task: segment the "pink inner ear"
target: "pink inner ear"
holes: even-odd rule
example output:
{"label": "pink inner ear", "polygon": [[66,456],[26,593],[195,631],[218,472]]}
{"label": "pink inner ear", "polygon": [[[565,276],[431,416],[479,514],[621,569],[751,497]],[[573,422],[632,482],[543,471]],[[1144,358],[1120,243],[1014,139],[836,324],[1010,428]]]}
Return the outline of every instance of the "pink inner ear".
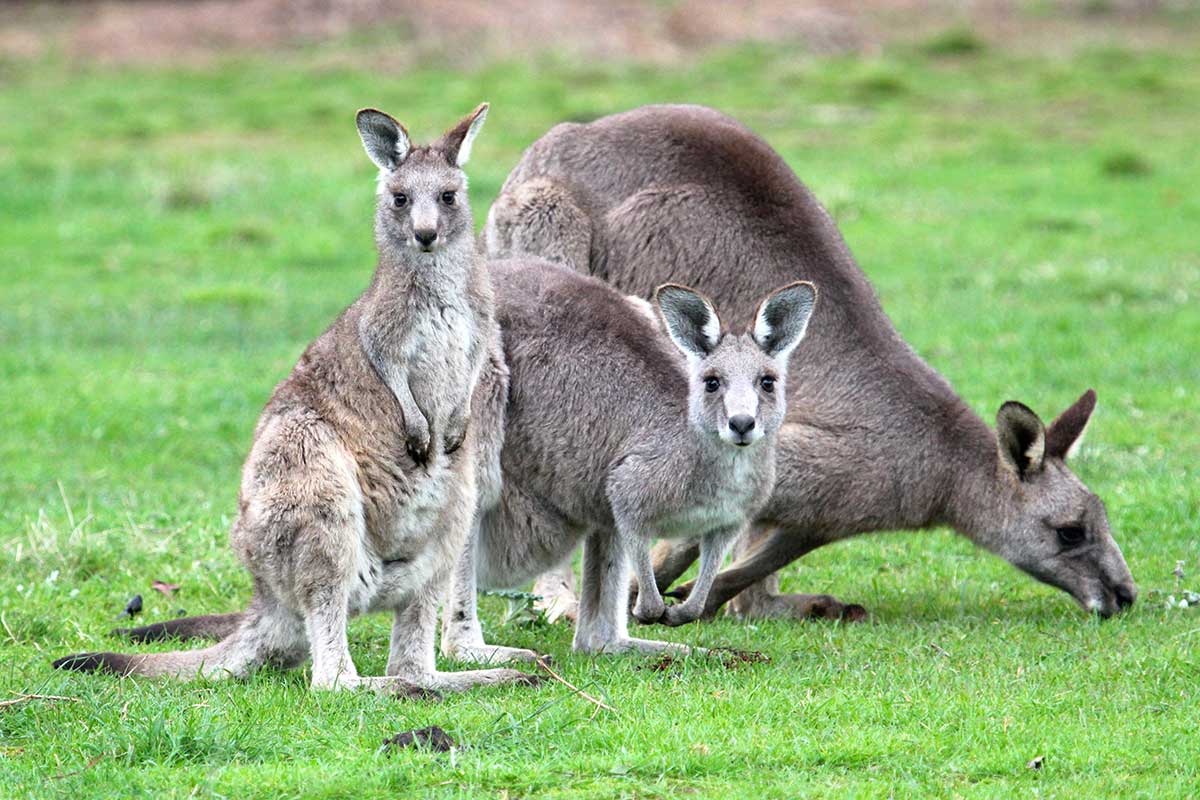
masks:
{"label": "pink inner ear", "polygon": [[1046,434],[1046,456],[1064,459],[1072,446],[1083,432],[1095,408],[1096,396],[1094,390],[1088,389],[1076,402],[1056,418],[1048,428]]}

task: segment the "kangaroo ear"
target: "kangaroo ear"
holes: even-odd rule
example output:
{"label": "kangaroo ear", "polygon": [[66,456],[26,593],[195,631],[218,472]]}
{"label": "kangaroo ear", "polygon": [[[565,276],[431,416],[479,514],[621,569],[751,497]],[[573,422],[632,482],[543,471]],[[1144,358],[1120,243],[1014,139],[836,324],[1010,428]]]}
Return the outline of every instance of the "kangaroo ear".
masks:
{"label": "kangaroo ear", "polygon": [[487,115],[489,104],[485,102],[480,104],[476,109],[443,135],[440,145],[451,165],[461,167],[465,165],[469,159],[473,142],[482,127]]}
{"label": "kangaroo ear", "polygon": [[1096,393],[1089,388],[1075,403],[1063,412],[1051,423],[1046,432],[1046,456],[1064,459],[1074,455],[1081,443],[1088,424],[1096,406]]}
{"label": "kangaroo ear", "polygon": [[677,347],[690,357],[704,358],[715,349],[721,337],[721,323],[714,306],[707,298],[692,289],[677,284],[664,284],[655,291],[655,299],[668,334]]}
{"label": "kangaroo ear", "polygon": [[381,169],[390,171],[395,169],[407,156],[411,147],[410,139],[404,127],[396,120],[384,112],[371,108],[359,110],[356,117],[357,128],[365,150],[373,163]]}
{"label": "kangaroo ear", "polygon": [[997,414],[997,436],[1001,461],[1016,473],[1022,479],[1039,471],[1043,465],[1046,448],[1046,433],[1043,423],[1033,411],[1023,404],[1015,401],[1009,401],[1002,405]]}
{"label": "kangaroo ear", "polygon": [[756,311],[752,333],[755,341],[764,352],[773,357],[781,357],[786,360],[803,338],[816,301],[816,290],[812,283],[799,281],[777,289],[761,301]]}

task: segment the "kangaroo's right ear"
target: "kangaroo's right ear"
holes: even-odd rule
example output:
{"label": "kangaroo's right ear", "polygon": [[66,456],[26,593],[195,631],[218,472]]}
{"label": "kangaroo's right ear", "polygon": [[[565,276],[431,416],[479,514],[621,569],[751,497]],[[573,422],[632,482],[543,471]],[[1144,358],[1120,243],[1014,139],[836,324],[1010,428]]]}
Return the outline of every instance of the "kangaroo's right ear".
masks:
{"label": "kangaroo's right ear", "polygon": [[997,414],[997,436],[1001,461],[1021,479],[1042,470],[1046,448],[1046,434],[1044,424],[1034,411],[1023,404],[1015,401],[1003,403]]}
{"label": "kangaroo's right ear", "polygon": [[764,352],[773,357],[781,356],[786,359],[803,338],[816,301],[816,290],[812,282],[798,281],[775,290],[760,303],[756,312],[752,333],[755,341]]}
{"label": "kangaroo's right ear", "polygon": [[381,169],[390,171],[396,169],[409,153],[411,145],[407,131],[398,121],[384,112],[371,108],[359,110],[356,116],[357,128],[364,147],[370,159]]}
{"label": "kangaroo's right ear", "polygon": [[468,162],[474,140],[481,129],[488,113],[489,104],[485,102],[481,104],[442,136],[441,145],[450,164],[461,168]]}
{"label": "kangaroo's right ear", "polygon": [[677,347],[687,355],[702,358],[708,355],[716,348],[721,336],[721,322],[713,305],[705,296],[689,288],[674,284],[664,284],[655,291],[655,298],[668,334]]}

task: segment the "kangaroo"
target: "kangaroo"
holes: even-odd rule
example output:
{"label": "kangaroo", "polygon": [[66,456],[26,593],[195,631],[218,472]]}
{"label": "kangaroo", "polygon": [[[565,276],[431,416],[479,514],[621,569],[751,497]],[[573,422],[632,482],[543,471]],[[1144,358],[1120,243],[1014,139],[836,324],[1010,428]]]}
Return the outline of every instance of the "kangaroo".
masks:
{"label": "kangaroo", "polygon": [[[463,690],[480,684],[535,683],[537,678],[508,668],[446,673],[435,670],[434,648],[437,602],[470,528],[480,482],[485,496],[498,491],[495,476],[476,462],[496,459],[501,435],[505,375],[487,265],[477,250],[463,169],[489,107],[484,103],[430,146],[413,146],[404,127],[384,112],[367,108],[357,114],[357,127],[368,156],[379,169],[375,223],[378,265],[370,286],[303,354],[290,375],[276,387],[260,418],[244,471],[231,544],[254,578],[254,596],[244,613],[191,619],[176,632],[224,634],[224,639],[203,650],[148,654],[89,653],[58,659],[56,668],[178,678],[241,677],[268,662],[291,668],[312,655],[312,690],[368,689],[401,695]],[[359,677],[348,649],[346,626],[350,615],[385,610],[395,613],[386,677]]]}
{"label": "kangaroo", "polygon": [[[696,106],[648,106],[583,124],[561,123],[529,147],[506,181],[489,214],[483,238],[492,256],[526,253],[546,256],[643,298],[663,281],[683,281],[706,293],[731,314],[747,314],[764,291],[796,279],[812,280],[824,295],[805,344],[805,369],[796,371],[780,441],[777,487],[735,552],[736,563],[718,575],[707,598],[706,615],[733,599],[733,613],[749,617],[862,617],[866,611],[824,595],[778,595],[774,572],[813,549],[844,538],[873,531],[948,526],[1036,578],[1068,593],[1085,609],[1107,617],[1135,602],[1136,589],[1101,502],[1066,466],[1096,405],[1090,389],[1048,426],[1027,406],[1011,401],[1000,407],[994,432],[899,336],[827,212],[767,143],[740,123],[714,110]],[[663,543],[654,551],[658,587],[665,590],[696,558],[696,543]],[[567,595],[570,575],[560,572],[543,581]],[[671,594],[685,598],[696,584],[686,584]]]}
{"label": "kangaroo", "polygon": [[[574,649],[584,653],[686,649],[683,645],[631,638],[627,629],[628,564],[641,588],[633,616],[643,623],[681,624],[697,619],[704,610],[705,596],[729,545],[768,498],[775,479],[775,443],[785,410],[785,385],[789,357],[801,340],[816,297],[811,283],[793,282],[761,299],[749,331],[729,331],[708,299],[686,287],[667,284],[654,292],[661,324],[640,301],[632,301],[602,282],[542,261],[492,262],[510,381],[502,464],[502,499],[482,507],[477,535],[460,560],[443,625],[443,652],[469,661],[532,656],[531,652],[485,645],[476,614],[476,586],[517,586],[564,559],[584,540],[584,578]],[[655,538],[697,534],[700,541],[700,573],[692,595],[681,605],[666,606],[655,585],[649,550]]]}

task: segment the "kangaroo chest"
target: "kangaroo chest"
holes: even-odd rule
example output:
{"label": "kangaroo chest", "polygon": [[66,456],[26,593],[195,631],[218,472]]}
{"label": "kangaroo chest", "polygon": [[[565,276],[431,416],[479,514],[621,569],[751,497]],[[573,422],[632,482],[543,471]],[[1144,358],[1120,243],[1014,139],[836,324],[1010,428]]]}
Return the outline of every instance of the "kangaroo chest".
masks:
{"label": "kangaroo chest", "polygon": [[700,532],[741,526],[766,499],[772,476],[753,458],[732,457],[717,470],[701,469],[671,477],[681,489],[676,497],[666,495],[648,515],[652,526],[662,538],[693,536]]}

